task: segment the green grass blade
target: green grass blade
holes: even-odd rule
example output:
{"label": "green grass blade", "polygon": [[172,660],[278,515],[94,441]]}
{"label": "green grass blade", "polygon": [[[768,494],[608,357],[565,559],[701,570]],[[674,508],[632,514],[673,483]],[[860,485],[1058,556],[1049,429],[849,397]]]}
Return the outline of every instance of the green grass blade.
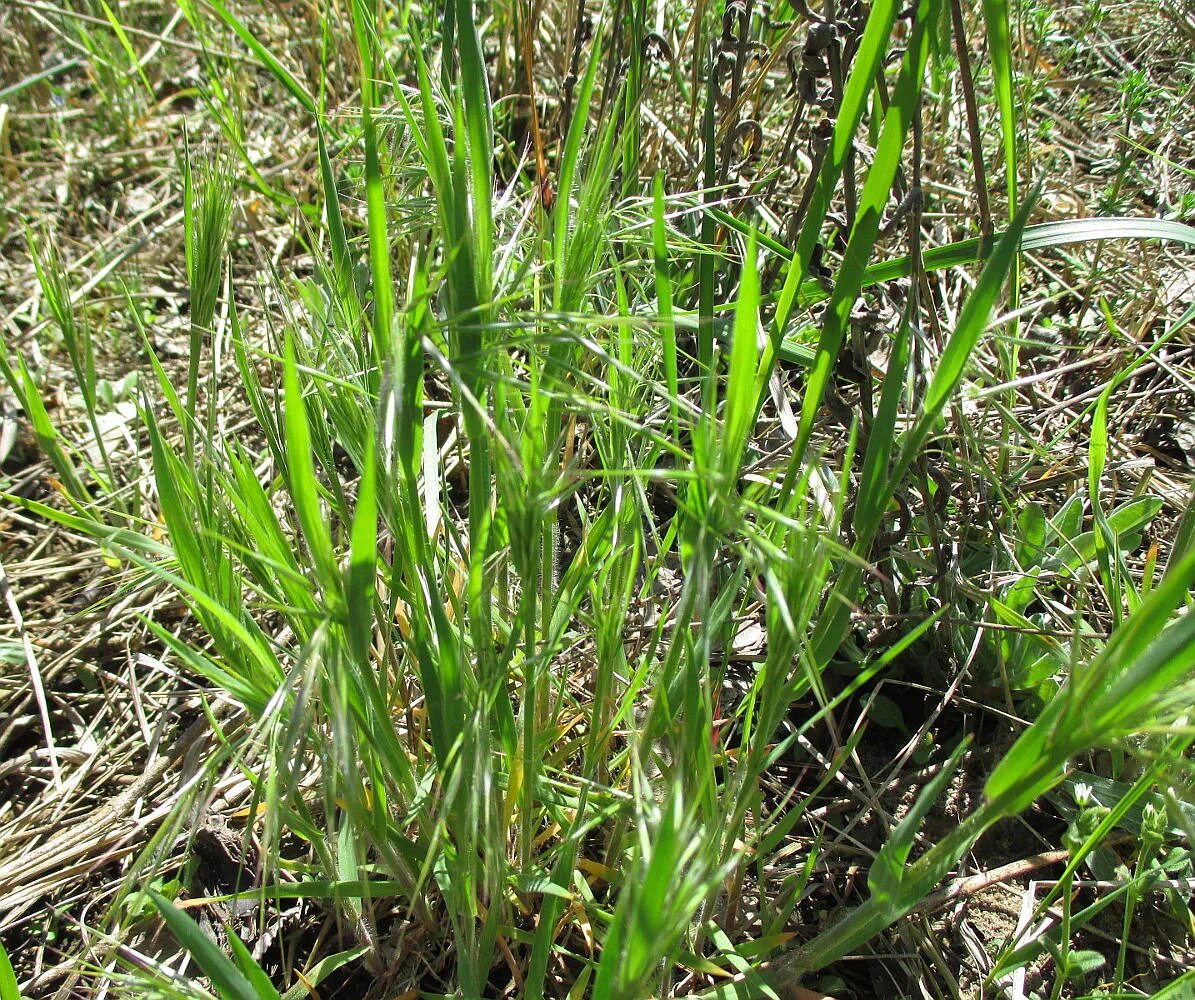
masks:
{"label": "green grass blade", "polygon": [[354,961],[369,951],[367,946],[362,945],[331,954],[321,959],[303,973],[302,979],[285,993],[283,1000],[300,1000],[304,997],[315,994],[313,987],[317,987],[330,975],[338,969]]}
{"label": "green grass blade", "polygon": [[226,166],[217,162],[207,164],[201,171],[197,182],[192,168],[189,146],[185,146],[183,160],[184,182],[184,235],[190,299],[190,337],[186,405],[189,421],[186,428],[189,453],[193,451],[200,364],[204,347],[212,338],[212,327],[217,308],[231,226],[233,188],[231,175]]}
{"label": "green grass blade", "polygon": [[1015,215],[1018,205],[1018,162],[1016,136],[1016,116],[1009,22],[1009,9],[1007,0],[983,0],[983,13],[987,33],[998,107],[1000,113],[1002,148],[1004,156],[1009,219]]}
{"label": "green grass blade", "polygon": [[665,223],[664,180],[662,173],[657,173],[653,182],[652,246],[657,309],[663,348],[662,352],[665,378],[669,401],[670,425],[674,439],[679,437],[679,417],[677,405],[680,396],[676,331],[673,313],[673,301],[672,284],[667,253],[667,235]]}
{"label": "green grass blade", "polygon": [[1195,659],[1195,615],[1188,613],[1167,628],[1166,623],[1186,597],[1195,579],[1195,552],[1191,552],[1168,573],[1134,613],[1113,634],[1098,657],[1057,694],[1031,728],[1025,731],[991,774],[985,788],[986,799],[999,805],[1005,816],[1020,812],[1062,778],[1061,765],[1069,756],[1089,747],[1102,745],[1135,724],[1146,720],[1143,715],[1152,701],[1190,672]]}
{"label": "green grass blade", "polygon": [[[709,392],[713,386],[715,270],[718,255],[715,248],[716,225],[708,210],[701,217],[700,240],[703,249],[697,261],[698,277],[698,308],[697,361],[700,376],[706,379],[703,383],[702,409],[708,412],[712,409],[714,398]],[[712,50],[708,56],[712,64],[707,74],[705,101],[702,120],[702,168],[703,186],[701,197],[704,204],[710,207],[717,199],[716,132],[718,85],[715,69],[717,56]]]}
{"label": "green grass blade", "polygon": [[260,994],[230,959],[226,957],[213,940],[184,912],[151,887],[146,886],[143,891],[150,898],[172,932],[209,978],[223,1000],[273,1000],[279,995],[271,988],[271,992]]}
{"label": "green grass blade", "polygon": [[394,296],[391,268],[391,257],[385,200],[372,102],[373,87],[363,85],[361,114],[365,159],[365,172],[369,257],[373,291],[373,358],[379,367],[394,354],[393,334]]}
{"label": "green grass blade", "polygon": [[149,97],[154,99],[154,89],[147,78],[143,68],[123,26],[112,10],[106,0],[100,0],[101,8],[129,61],[130,72],[135,72]]}
{"label": "green grass blade", "polygon": [[[901,874],[891,870],[878,874],[880,888],[891,890],[894,880],[914,903],[928,892],[981,833],[999,819],[1020,813],[1062,779],[1067,761],[1076,754],[1101,745],[1147,722],[1153,701],[1190,673],[1195,659],[1195,615],[1187,614],[1165,628],[1177,605],[1185,599],[1195,578],[1194,552],[1143,601],[1141,607],[1115,632],[1096,661],[1071,680],[1071,686],[1060,692],[993,770],[986,785],[984,805]],[[811,970],[820,968],[862,943],[897,919],[908,907],[891,905],[891,900],[873,897],[852,911],[843,921],[797,952],[788,967]]]}
{"label": "green grass blade", "polygon": [[320,507],[319,490],[312,458],[312,445],[306,406],[299,381],[293,341],[288,332],[284,362],[285,436],[288,458],[287,478],[296,513],[326,599],[337,600],[340,590],[340,575],[333,552],[330,531]]}
{"label": "green grass blade", "polygon": [[78,472],[74,461],[63,448],[62,439],[56,429],[42,398],[40,389],[27,368],[23,359],[18,357],[16,370],[12,365],[5,350],[0,345],[0,370],[27,415],[39,447],[48,458],[61,481],[68,499],[81,509],[91,503],[92,499]]}
{"label": "green grass blade", "polygon": [[[909,810],[888,835],[868,873],[868,885],[880,908],[889,910],[895,919],[921,900],[924,894],[920,885],[911,890],[906,884],[906,871],[910,853],[915,844],[921,822],[955,773],[969,742],[965,741],[956,748],[940,771],[925,785]],[[863,941],[843,943],[843,954],[853,949]]]}
{"label": "green grass blade", "polygon": [[1101,482],[1106,464],[1108,448],[1108,434],[1107,423],[1109,402],[1112,393],[1122,379],[1114,378],[1100,395],[1093,416],[1089,443],[1088,498],[1091,506],[1094,528],[1093,536],[1100,574],[1112,612],[1114,625],[1120,625],[1123,615],[1123,604],[1118,566],[1120,559],[1120,551],[1116,537],[1108,523],[1101,500]]}
{"label": "green grass blade", "polygon": [[[317,128],[317,135],[321,180],[323,190],[326,226],[332,255],[333,271],[337,280],[337,291],[342,304],[348,311],[347,318],[355,331],[355,323],[362,310],[355,277],[353,258],[349,248],[340,201],[340,196],[327,147],[324,127]],[[376,143],[371,120],[364,138],[368,157],[370,141]],[[367,174],[367,200],[369,196],[369,178]],[[372,208],[372,202],[367,201],[367,211]]]}
{"label": "green grass blade", "polygon": [[925,394],[917,421],[901,440],[899,457],[893,475],[893,484],[898,482],[920,451],[962,378],[971,355],[987,327],[998,298],[1011,270],[1020,245],[1020,235],[1036,199],[1028,198],[1009,228],[1000,238],[964,306],[954,331],[945,346]]}
{"label": "green grass blade", "polygon": [[475,260],[478,301],[488,305],[492,296],[493,238],[493,193],[494,127],[489,85],[472,0],[454,0],[457,14],[457,34],[461,72],[459,92],[462,96],[468,137],[468,159],[470,171],[471,220],[475,242]]}
{"label": "green grass blade", "polygon": [[593,220],[578,219],[573,204],[578,194],[578,174],[580,165],[582,143],[588,127],[589,110],[601,61],[598,51],[594,51],[577,94],[577,108],[572,117],[561,155],[553,237],[554,269],[553,301],[556,309],[570,311],[579,304],[577,289],[568,287],[569,268],[568,259],[576,227],[591,224]]}
{"label": "green grass blade", "polygon": [[15,97],[25,90],[38,84],[78,68],[84,63],[80,59],[68,59],[29,75],[15,83],[0,89],[0,102],[6,102]]}
{"label": "green grass blade", "polygon": [[[1195,227],[1175,220],[1110,216],[1063,220],[1029,225],[1023,231],[1020,248],[1025,253],[1079,243],[1126,239],[1156,239],[1172,241],[1185,246],[1195,246]],[[976,237],[925,249],[922,262],[927,272],[984,261],[991,251]],[[716,208],[706,208],[718,222],[747,236],[754,234],[760,245],[788,261],[797,259],[794,251],[747,222]],[[911,273],[912,261],[907,255],[868,265],[864,272],[864,287],[908,277]],[[812,306],[831,296],[819,280],[810,279],[802,282],[794,299],[795,305]]]}
{"label": "green grass blade", "polygon": [[777,356],[786,333],[792,308],[810,263],[835,191],[853,145],[856,133],[873,90],[876,75],[882,68],[893,26],[901,5],[893,0],[878,0],[872,6],[851,69],[836,118],[834,130],[801,231],[778,301],[771,341],[771,351]]}
{"label": "green grass blade", "polygon": [[[863,286],[865,265],[872,253],[878,235],[882,213],[889,200],[900,163],[905,137],[919,105],[932,28],[937,25],[940,0],[921,0],[908,42],[899,78],[887,111],[871,168],[868,172],[859,204],[859,213],[849,237],[840,272],[836,277],[813,364],[806,384],[794,453],[803,454],[808,443],[850,321],[850,314]],[[794,271],[804,252],[812,253],[812,244],[803,232],[793,267]]]}
{"label": "green grass blade", "polygon": [[23,509],[34,516],[59,525],[85,536],[91,537],[127,552],[139,554],[148,560],[161,560],[172,556],[172,548],[125,527],[111,526],[92,518],[59,510],[46,504],[20,496],[0,491],[0,499]]}
{"label": "green grass blade", "polygon": [[855,506],[854,527],[856,538],[870,540],[878,529],[881,518],[891,498],[884,489],[890,484],[889,465],[895,452],[896,430],[900,404],[905,388],[910,350],[910,326],[907,316],[902,322],[890,355],[882,387],[880,403],[873,420],[865,451],[859,490]]}
{"label": "green grass blade", "polygon": [[0,1000],[22,1000],[17,981],[10,959],[1,942],[0,944]]}
{"label": "green grass blade", "polygon": [[226,936],[235,965],[252,987],[259,1000],[281,1000],[280,995],[265,972],[253,957],[250,951],[234,930],[228,929]]}
{"label": "green grass blade", "polygon": [[[946,404],[962,379],[967,364],[988,323],[1017,251],[1020,231],[1032,207],[1033,199],[1029,199],[994,250],[964,306],[955,329],[946,345],[924,397],[919,414],[912,427],[902,436],[884,489],[869,482],[860,528],[870,531],[878,529],[880,514],[933,431]],[[828,663],[839,647],[850,625],[851,611],[858,579],[858,568],[851,566],[841,573],[827,602],[827,610],[817,625],[812,641],[815,663]],[[865,554],[872,540],[860,531],[856,548]]]}
{"label": "green grass blade", "polygon": [[237,35],[269,71],[311,116],[318,116],[318,109],[314,100],[307,90],[297,79],[250,30],[238,16],[229,10],[222,0],[207,0],[217,14]]}
{"label": "green grass blade", "polygon": [[1195,550],[1195,488],[1193,490],[1175,533],[1173,549],[1168,559],[1166,572],[1169,573],[1173,567],[1179,566],[1187,555]]}
{"label": "green grass blade", "polygon": [[369,652],[373,636],[373,610],[378,562],[377,529],[376,464],[372,439],[367,449],[365,465],[358,488],[357,506],[351,530],[350,562],[344,587],[346,598],[349,639],[350,647],[358,664],[364,668],[369,662]]}
{"label": "green grass blade", "polygon": [[1187,1000],[1195,991],[1195,970],[1191,970],[1182,974],[1168,984],[1163,986],[1153,994],[1154,1000]]}
{"label": "green grass blade", "polygon": [[757,400],[764,386],[757,384],[760,362],[758,339],[759,281],[755,240],[749,240],[743,264],[735,316],[729,371],[725,389],[724,432],[721,438],[720,470],[724,483],[728,485],[736,480],[755,417]]}

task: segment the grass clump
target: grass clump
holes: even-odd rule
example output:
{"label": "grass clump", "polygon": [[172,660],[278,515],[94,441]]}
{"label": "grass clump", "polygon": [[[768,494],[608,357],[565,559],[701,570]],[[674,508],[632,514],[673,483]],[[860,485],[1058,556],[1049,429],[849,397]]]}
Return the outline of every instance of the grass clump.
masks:
{"label": "grass clump", "polygon": [[[19,340],[0,352],[0,369],[33,441],[5,467],[4,495],[20,577],[5,593],[16,624],[1,644],[17,707],[37,710],[0,737],[51,770],[0,822],[18,860],[3,865],[1,1000],[26,995],[728,997],[912,995],[1107,996],[1185,989],[1190,975],[1147,955],[1190,948],[1189,710],[1195,647],[1190,459],[1132,458],[1123,434],[1184,435],[1193,310],[1174,306],[1195,239],[1187,220],[1147,210],[1131,178],[1174,161],[1142,149],[1140,82],[1126,82],[1115,217],[1065,215],[1031,129],[1057,118],[1029,101],[1014,31],[1051,53],[1071,9],[1039,7],[1029,28],[999,2],[837,3],[824,7],[584,5],[313,5],[297,20],[247,4],[186,2],[173,17],[100,0],[99,11],[23,3],[31,54],[68,41],[93,73],[61,85],[98,130],[113,114],[142,115],[170,143],[169,196],[147,241],[170,248],[169,264],[129,254],[84,283],[49,237],[27,237],[30,300],[10,305]],[[47,546],[62,560],[97,543],[101,561],[57,605],[26,583]],[[130,786],[84,803],[78,787],[126,741],[149,761]],[[63,633],[90,626],[98,668],[45,656],[28,607]],[[78,397],[49,404],[47,366],[65,354]],[[1133,246],[1173,285],[1164,297],[1126,273]],[[44,152],[62,141],[29,112],[19,141]],[[47,73],[29,65],[5,91],[34,103]],[[81,831],[31,832],[40,817],[91,816]],[[971,906],[989,932],[941,922],[949,905]],[[1012,920],[985,892],[1006,884],[1020,899]],[[108,377],[123,364],[139,375],[119,402]],[[1165,49],[1136,56],[1144,76],[1171,57]]]}

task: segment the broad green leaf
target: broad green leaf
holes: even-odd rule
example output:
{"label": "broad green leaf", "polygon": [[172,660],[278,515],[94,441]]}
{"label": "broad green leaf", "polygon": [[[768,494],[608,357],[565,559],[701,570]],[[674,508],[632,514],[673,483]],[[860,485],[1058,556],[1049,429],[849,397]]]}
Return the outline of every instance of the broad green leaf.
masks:
{"label": "broad green leaf", "polygon": [[[1123,548],[1133,548],[1137,543],[1133,534],[1152,521],[1166,503],[1159,497],[1145,496],[1127,502],[1106,516],[1107,528]],[[1056,553],[1044,563],[1051,570],[1062,567],[1069,571],[1073,571],[1097,558],[1097,544],[1094,531],[1080,533],[1069,539],[1060,541]]]}

